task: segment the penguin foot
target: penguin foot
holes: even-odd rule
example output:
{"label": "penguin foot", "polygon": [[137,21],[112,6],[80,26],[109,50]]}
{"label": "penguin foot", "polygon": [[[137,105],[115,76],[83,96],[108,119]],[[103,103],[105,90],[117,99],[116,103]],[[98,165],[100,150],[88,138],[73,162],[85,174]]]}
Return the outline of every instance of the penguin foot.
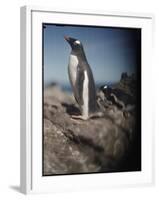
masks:
{"label": "penguin foot", "polygon": [[90,118],[100,118],[104,117],[104,113],[102,112],[99,112],[91,114]]}
{"label": "penguin foot", "polygon": [[89,119],[89,117],[80,115],[72,115],[71,118],[74,119],[87,120]]}

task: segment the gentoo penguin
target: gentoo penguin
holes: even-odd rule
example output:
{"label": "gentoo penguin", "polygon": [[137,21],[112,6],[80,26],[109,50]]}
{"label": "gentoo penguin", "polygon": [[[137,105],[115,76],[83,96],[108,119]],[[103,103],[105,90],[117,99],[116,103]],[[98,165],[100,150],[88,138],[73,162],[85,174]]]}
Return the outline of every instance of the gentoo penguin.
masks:
{"label": "gentoo penguin", "polygon": [[86,120],[94,116],[98,113],[98,109],[96,99],[96,93],[95,84],[93,76],[92,71],[87,61],[87,60],[82,43],[77,39],[72,38],[67,36],[64,36],[65,40],[70,44],[72,50],[69,58],[68,71],[70,81],[75,99],[79,106],[79,107],[81,114],[80,116],[72,116],[73,118],[77,118],[81,119]]}
{"label": "gentoo penguin", "polygon": [[113,87],[106,85],[104,85],[100,87],[100,89],[104,94],[104,95],[108,101],[109,101],[119,109],[125,111],[130,111],[134,110],[135,106],[135,99],[130,95],[123,91],[122,89],[118,88],[111,88]]}

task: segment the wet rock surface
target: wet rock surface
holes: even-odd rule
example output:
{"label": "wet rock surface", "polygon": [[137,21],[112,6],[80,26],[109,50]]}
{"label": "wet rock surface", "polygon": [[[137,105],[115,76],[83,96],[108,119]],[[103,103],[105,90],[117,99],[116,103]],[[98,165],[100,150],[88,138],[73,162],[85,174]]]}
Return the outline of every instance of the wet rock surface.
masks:
{"label": "wet rock surface", "polygon": [[[64,91],[57,85],[53,85],[45,89],[44,94],[43,117],[44,126],[43,137],[43,175],[65,174],[99,172],[129,171],[140,170],[140,141],[138,135],[136,121],[136,112],[126,114],[120,109],[115,105],[109,104],[104,105],[103,97],[101,91],[97,93],[99,106],[102,106],[103,117],[90,119],[86,121],[71,118],[71,115],[80,114],[76,103],[72,95]],[[99,105],[101,101],[103,104]]]}

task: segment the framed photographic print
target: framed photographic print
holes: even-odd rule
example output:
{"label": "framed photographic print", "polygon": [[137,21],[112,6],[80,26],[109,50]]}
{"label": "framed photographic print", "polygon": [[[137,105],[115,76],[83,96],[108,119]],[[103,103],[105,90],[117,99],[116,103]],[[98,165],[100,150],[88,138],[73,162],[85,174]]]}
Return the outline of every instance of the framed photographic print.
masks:
{"label": "framed photographic print", "polygon": [[152,34],[153,16],[146,14],[137,14],[89,11],[70,11],[26,6],[21,8],[21,191],[25,193],[48,192],[94,189],[116,186],[135,186],[153,183],[153,151],[152,94],[151,86],[152,54]]}

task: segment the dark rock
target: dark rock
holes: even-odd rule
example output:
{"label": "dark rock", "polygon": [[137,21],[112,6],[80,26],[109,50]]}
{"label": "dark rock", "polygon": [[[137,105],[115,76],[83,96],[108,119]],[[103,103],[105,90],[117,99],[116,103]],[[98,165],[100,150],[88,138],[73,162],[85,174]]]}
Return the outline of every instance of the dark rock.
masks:
{"label": "dark rock", "polygon": [[120,81],[117,85],[114,86],[117,88],[119,88],[123,90],[127,93],[131,95],[131,96],[135,96],[136,95],[137,87],[137,82],[136,75],[134,73],[128,76],[128,74],[126,73],[122,73]]}

